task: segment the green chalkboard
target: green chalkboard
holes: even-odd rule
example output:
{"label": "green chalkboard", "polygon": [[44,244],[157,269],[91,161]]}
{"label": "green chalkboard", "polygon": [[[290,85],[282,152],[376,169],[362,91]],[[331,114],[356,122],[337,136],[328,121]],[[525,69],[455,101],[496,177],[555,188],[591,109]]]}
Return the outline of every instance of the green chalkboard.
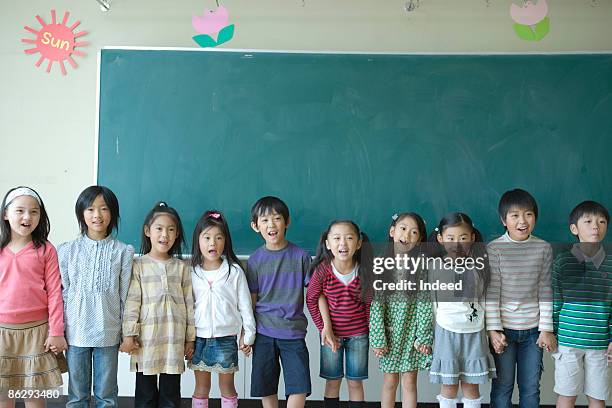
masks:
{"label": "green chalkboard", "polygon": [[122,219],[119,238],[138,246],[143,217],[156,200],[165,200],[180,211],[189,239],[198,216],[206,209],[216,208],[226,212],[237,252],[247,255],[263,242],[249,227],[251,205],[262,195],[276,195],[287,201],[293,220],[287,234],[290,240],[312,251],[323,228],[334,218],[352,218],[375,240],[384,240],[392,213],[409,209],[420,213],[431,227],[446,212],[456,210],[467,212],[488,239],[504,232],[496,214],[498,199],[505,190],[520,187],[530,190],[540,204],[540,215],[535,233],[550,241],[569,240],[566,217],[573,206],[584,199],[594,199],[612,207],[612,55],[412,55],[289,53],[188,50],[148,50],[102,49],[100,62],[98,182],[113,189],[120,199]]}

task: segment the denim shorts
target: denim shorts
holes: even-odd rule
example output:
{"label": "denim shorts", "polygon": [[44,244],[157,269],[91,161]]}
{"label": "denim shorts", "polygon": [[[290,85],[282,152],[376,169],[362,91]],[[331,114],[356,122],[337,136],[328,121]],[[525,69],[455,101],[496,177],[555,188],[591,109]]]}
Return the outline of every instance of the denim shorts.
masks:
{"label": "denim shorts", "polygon": [[[320,359],[320,377],[330,380],[340,379],[345,377],[349,380],[364,380],[368,378],[368,364],[369,338],[367,333],[357,336],[340,338],[340,348],[334,353],[328,345],[321,346]],[[346,365],[346,373],[343,367]]]}
{"label": "denim shorts", "polygon": [[310,395],[311,387],[308,350],[304,339],[278,339],[257,333],[253,349],[252,373],[251,378],[251,397],[265,397],[277,394],[281,365],[282,364],[283,375],[285,386],[285,395],[305,394]]}
{"label": "denim shorts", "polygon": [[213,372],[224,374],[233,373],[238,371],[238,355],[237,336],[227,336],[215,338],[196,338],[195,349],[190,366],[194,370]]}

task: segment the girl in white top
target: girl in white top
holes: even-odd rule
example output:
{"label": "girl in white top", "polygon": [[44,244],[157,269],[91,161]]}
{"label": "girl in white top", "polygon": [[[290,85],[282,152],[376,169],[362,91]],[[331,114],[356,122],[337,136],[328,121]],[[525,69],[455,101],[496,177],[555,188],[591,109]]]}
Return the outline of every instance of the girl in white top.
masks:
{"label": "girl in white top", "polygon": [[206,211],[199,220],[194,231],[192,249],[192,279],[195,307],[196,346],[190,367],[194,370],[196,383],[192,404],[193,408],[207,408],[211,382],[211,372],[218,373],[221,396],[222,408],[237,408],[237,395],[234,385],[234,373],[238,371],[237,336],[240,335],[239,347],[248,357],[255,339],[256,327],[252,308],[251,297],[245,275],[233,250],[228,225],[222,213],[218,211]]}
{"label": "girl in white top", "polygon": [[489,281],[489,269],[484,246],[481,235],[466,214],[454,212],[445,216],[431,234],[429,241],[441,245],[439,262],[428,263],[430,270],[430,281],[454,285],[453,289],[433,291],[436,323],[434,338],[433,357],[430,373],[430,383],[441,383],[441,393],[437,397],[441,407],[455,408],[457,403],[457,394],[460,383],[462,389],[463,397],[462,401],[465,408],[478,408],[482,404],[478,386],[485,383],[495,376],[494,362],[489,350],[484,324],[484,293]]}

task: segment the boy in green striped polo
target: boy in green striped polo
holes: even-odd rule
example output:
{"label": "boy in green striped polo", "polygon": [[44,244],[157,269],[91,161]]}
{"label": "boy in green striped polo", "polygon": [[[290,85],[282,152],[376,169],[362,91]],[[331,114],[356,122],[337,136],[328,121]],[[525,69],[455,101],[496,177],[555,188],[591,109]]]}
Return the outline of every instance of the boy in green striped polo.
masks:
{"label": "boy in green striped polo", "polygon": [[608,365],[612,360],[612,253],[606,254],[602,242],[605,236],[610,217],[605,207],[593,201],[586,201],[573,208],[569,218],[570,230],[580,241],[570,249],[559,254],[553,263],[553,325],[558,338],[559,350],[552,355],[555,361],[555,384],[554,391],[558,394],[557,407],[573,407],[578,394],[584,393],[588,397],[589,407],[605,407],[606,400],[609,396],[611,375]]}

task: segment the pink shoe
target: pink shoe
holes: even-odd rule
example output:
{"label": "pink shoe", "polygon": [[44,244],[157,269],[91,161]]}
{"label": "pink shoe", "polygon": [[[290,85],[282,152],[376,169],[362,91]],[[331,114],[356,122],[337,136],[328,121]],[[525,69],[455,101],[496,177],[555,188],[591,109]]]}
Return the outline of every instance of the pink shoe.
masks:
{"label": "pink shoe", "polygon": [[237,408],[238,406],[238,401],[237,396],[233,396],[229,397],[222,396],[221,401],[221,407],[224,408]]}
{"label": "pink shoe", "polygon": [[208,408],[208,398],[200,398],[193,396],[192,399],[192,408]]}

